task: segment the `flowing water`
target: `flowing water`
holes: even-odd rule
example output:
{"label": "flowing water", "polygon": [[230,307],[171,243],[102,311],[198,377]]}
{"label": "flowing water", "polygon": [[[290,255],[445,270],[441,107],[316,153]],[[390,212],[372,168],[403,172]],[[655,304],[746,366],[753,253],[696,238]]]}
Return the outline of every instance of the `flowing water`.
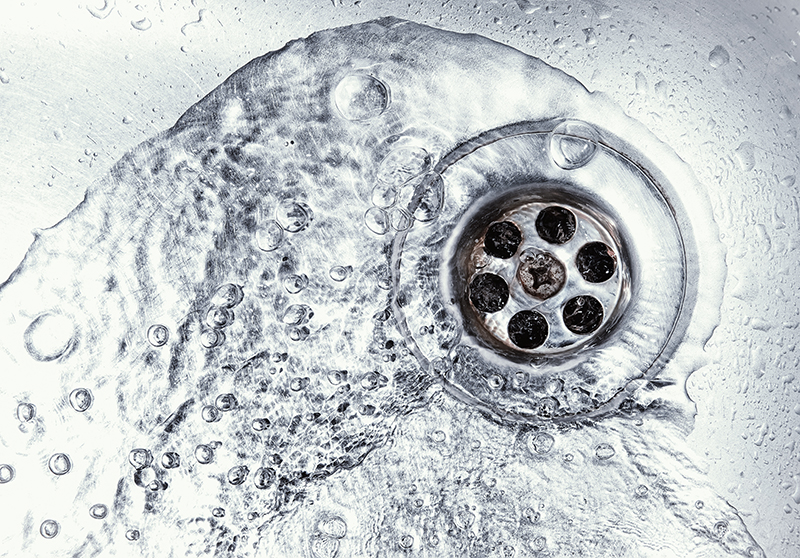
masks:
{"label": "flowing water", "polygon": [[[686,439],[697,412],[684,387],[691,373],[713,362],[703,350],[721,322],[727,258],[712,203],[687,163],[610,99],[539,60],[481,36],[452,33],[393,18],[313,34],[248,63],[182,115],[174,126],[134,148],[88,189],[85,201],[56,226],[40,232],[22,263],[0,290],[3,367],[0,472],[4,505],[0,540],[11,555],[350,556],[766,556],[741,513],[719,492]],[[742,143],[735,153],[744,171],[753,169],[753,146]],[[730,54],[720,45],[708,57],[714,70],[730,64]],[[489,246],[492,223],[507,223],[504,237]],[[154,24],[143,13],[130,26],[144,33]],[[108,2],[87,12],[101,20],[115,5]],[[525,15],[537,12],[530,2],[517,2]],[[612,11],[603,4],[596,13],[602,21]]]}

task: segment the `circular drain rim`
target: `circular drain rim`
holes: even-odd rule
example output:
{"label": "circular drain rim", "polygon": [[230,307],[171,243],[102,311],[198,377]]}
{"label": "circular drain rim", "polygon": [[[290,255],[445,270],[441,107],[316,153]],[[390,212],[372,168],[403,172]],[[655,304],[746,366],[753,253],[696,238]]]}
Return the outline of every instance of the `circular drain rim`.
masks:
{"label": "circular drain rim", "polygon": [[[641,380],[653,379],[665,366],[685,336],[696,337],[698,325],[689,334],[698,285],[708,281],[708,276],[698,281],[689,279],[692,271],[697,271],[700,265],[688,256],[697,254],[697,247],[686,243],[693,241],[691,221],[682,209],[673,187],[664,171],[657,167],[630,143],[604,130],[589,128],[590,132],[598,135],[581,138],[593,142],[593,148],[630,167],[645,185],[649,195],[655,196],[661,211],[668,215],[675,239],[679,246],[678,264],[680,272],[678,295],[671,302],[674,312],[665,334],[647,363],[610,390],[605,386],[605,396],[591,399],[587,406],[576,410],[568,408],[553,416],[542,416],[528,408],[500,405],[470,391],[452,380],[453,370],[459,355],[452,356],[455,350],[463,347],[461,332],[455,331],[450,342],[443,341],[437,355],[423,349],[403,308],[407,303],[405,296],[396,296],[393,305],[402,328],[411,342],[410,347],[420,361],[439,377],[445,389],[454,396],[500,420],[518,422],[566,422],[600,416],[614,411],[642,385]],[[504,140],[529,137],[551,139],[566,120],[556,120],[517,123],[486,132],[460,145],[438,163],[433,172],[442,175],[461,160],[485,147]],[[548,378],[548,373],[558,373],[570,369],[570,362],[551,362],[550,368],[543,368],[543,362],[532,359],[527,370],[517,371],[517,377],[537,378],[541,389],[542,382],[560,378]],[[416,233],[410,230],[396,236],[393,254],[393,266],[396,294],[403,286],[404,249],[408,248],[409,235]],[[460,200],[469,207],[458,215],[460,220],[476,204],[474,200]],[[514,382],[498,382],[494,375],[487,381],[494,387],[505,387]],[[686,168],[668,169],[672,175],[687,175]],[[557,169],[568,174],[588,163],[584,162],[574,167]],[[551,407],[553,397],[541,398],[542,406]],[[438,315],[447,315],[453,304],[448,309],[434,308]],[[674,153],[667,151],[667,162],[673,165]],[[656,154],[664,161],[664,150],[659,147]],[[546,181],[548,173],[541,173],[540,183]],[[448,199],[446,203],[458,205],[459,200]],[[449,291],[445,297],[455,302]],[[519,182],[536,183],[529,178]],[[583,390],[582,397],[586,400],[588,392]],[[551,159],[550,167],[558,167]],[[538,175],[529,169],[528,174]],[[448,187],[448,197],[453,196]]]}

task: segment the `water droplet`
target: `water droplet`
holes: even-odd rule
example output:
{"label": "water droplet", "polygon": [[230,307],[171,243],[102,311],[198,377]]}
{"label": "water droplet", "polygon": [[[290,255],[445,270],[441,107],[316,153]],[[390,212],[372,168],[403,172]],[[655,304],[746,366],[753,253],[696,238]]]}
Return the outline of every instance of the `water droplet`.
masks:
{"label": "water droplet", "polygon": [[200,338],[200,342],[203,347],[208,348],[213,348],[218,346],[225,342],[225,335],[222,331],[213,329],[209,329],[202,332]]}
{"label": "water droplet", "polygon": [[93,398],[91,391],[85,388],[76,388],[69,394],[69,402],[73,409],[78,412],[84,412],[92,406]]}
{"label": "water droplet", "polygon": [[16,413],[19,421],[23,422],[27,422],[32,420],[36,415],[36,406],[30,403],[24,402],[18,404]]}
{"label": "water droplet", "polygon": [[253,430],[258,431],[263,431],[270,426],[270,421],[265,418],[257,418],[252,420],[252,426]]}
{"label": "water droplet", "polygon": [[636,92],[642,94],[647,93],[648,89],[648,84],[647,80],[645,76],[642,72],[637,71],[634,76],[635,82],[635,86]]}
{"label": "water droplet", "polygon": [[588,45],[594,45],[597,43],[597,39],[596,34],[594,28],[589,27],[582,30],[585,36],[585,43]]}
{"label": "water droplet", "polygon": [[791,110],[787,105],[783,105],[780,110],[779,113],[779,117],[782,119],[786,120],[791,119],[793,118],[793,114]]}
{"label": "water droplet", "polygon": [[275,479],[276,475],[275,470],[271,468],[261,467],[255,471],[253,480],[256,488],[261,489],[265,489],[272,485]]}
{"label": "water droplet", "polygon": [[8,464],[0,464],[0,484],[4,484],[9,482],[14,479],[15,475],[15,471],[14,467]]}
{"label": "water droplet", "polygon": [[313,315],[309,306],[301,304],[293,304],[287,307],[281,319],[284,324],[291,325],[299,325],[303,323]]}
{"label": "water droplet", "polygon": [[47,539],[51,539],[55,537],[59,534],[60,530],[60,526],[58,522],[52,519],[48,519],[43,521],[40,527],[40,532],[41,536]]}
{"label": "water droplet", "polygon": [[605,460],[609,459],[615,455],[615,450],[610,444],[606,443],[601,443],[596,446],[595,450],[595,454],[599,460]]}
{"label": "water droplet", "polygon": [[249,473],[248,467],[243,465],[239,465],[231,468],[228,472],[227,475],[228,482],[232,485],[240,485],[244,483]]}
{"label": "water droplet", "polygon": [[695,503],[696,510],[697,509],[703,509],[704,507],[704,502],[701,500],[697,500]]}
{"label": "water droplet", "polygon": [[115,0],[104,0],[102,7],[98,8],[92,5],[92,1],[87,5],[87,9],[92,16],[99,19],[105,19],[113,10],[115,6]]}
{"label": "water droplet", "polygon": [[180,466],[180,456],[175,452],[165,452],[162,456],[161,463],[162,467],[166,469],[172,469],[176,468]]}
{"label": "water droplet", "polygon": [[401,537],[399,541],[400,548],[409,549],[413,547],[414,539],[412,535],[406,534]]}
{"label": "water droplet", "polygon": [[135,541],[139,539],[140,537],[140,532],[136,529],[129,529],[126,533],[126,539],[130,541]]}
{"label": "water droplet", "polygon": [[222,415],[221,411],[216,407],[212,405],[207,405],[203,407],[201,412],[201,416],[204,421],[209,423],[216,422],[220,420]]}
{"label": "water droplet", "polygon": [[[425,149],[418,147],[400,147],[391,151],[381,162],[378,167],[377,176],[380,185],[391,187],[396,196],[395,188],[403,185],[413,178],[423,174],[430,169],[432,161],[431,155]],[[383,206],[376,204],[380,207],[388,207],[394,204],[394,199],[391,204]]]}
{"label": "water droplet", "polygon": [[341,282],[347,279],[353,270],[352,266],[335,266],[330,269],[329,274],[332,280],[337,282]]}
{"label": "water droplet", "polygon": [[435,219],[439,214],[442,208],[444,199],[444,183],[441,175],[434,173],[429,173],[422,178],[415,188],[414,199],[419,199],[413,214],[413,218],[420,222],[429,222]]}
{"label": "water droplet", "polygon": [[729,63],[730,59],[729,54],[725,48],[720,45],[716,45],[710,53],[708,59],[711,66],[716,69]]}
{"label": "water droplet", "polygon": [[146,31],[152,27],[152,23],[146,16],[140,20],[135,21],[131,21],[131,24],[134,29],[141,31]]}
{"label": "water droplet", "polygon": [[212,510],[212,515],[217,518],[221,518],[225,516],[225,511],[222,507],[217,507]]}
{"label": "water droplet", "polygon": [[389,103],[389,89],[382,81],[372,76],[360,73],[358,74],[350,74],[341,79],[334,91],[334,103],[340,114],[346,119],[352,121],[361,121],[376,117],[385,111]]}
{"label": "water droplet", "polygon": [[232,410],[237,407],[237,401],[235,397],[232,393],[219,394],[215,400],[215,407],[221,411],[227,412]]}
{"label": "water droplet", "polygon": [[389,226],[389,218],[387,213],[382,209],[375,207],[373,207],[366,211],[364,216],[364,220],[367,227],[376,234],[381,235],[385,234],[388,230]]}
{"label": "water droplet", "polygon": [[209,445],[201,444],[196,447],[194,454],[197,461],[201,464],[208,464],[212,462],[214,457],[214,451]]}
{"label": "water droplet", "polygon": [[741,169],[746,172],[752,170],[755,166],[755,147],[752,143],[745,141],[740,144],[735,151],[734,154]]}
{"label": "water droplet", "polygon": [[551,132],[549,145],[550,155],[554,162],[562,169],[571,170],[584,166],[592,159],[597,149],[598,135],[594,128],[583,122],[567,120],[561,123]]}
{"label": "water droplet", "polygon": [[260,227],[255,233],[257,246],[263,251],[268,252],[276,250],[282,243],[284,235],[284,230],[278,222],[273,220],[269,220]]}
{"label": "water droplet", "polygon": [[169,336],[169,331],[166,326],[159,324],[154,324],[148,328],[147,335],[148,342],[155,347],[161,347],[167,343]]}
{"label": "water droplet", "polygon": [[792,187],[795,183],[797,178],[793,175],[788,175],[781,179],[779,184],[783,187],[788,188]]}
{"label": "water droplet", "polygon": [[48,467],[52,473],[60,476],[69,473],[72,467],[72,463],[68,455],[64,453],[56,453],[49,458]]}
{"label": "water droplet", "polygon": [[328,536],[336,539],[340,539],[345,537],[347,533],[347,524],[340,516],[328,516],[319,520],[317,527],[318,531]]}
{"label": "water droplet", "polygon": [[303,204],[290,200],[285,200],[280,203],[276,209],[276,220],[281,227],[286,231],[290,233],[296,233],[301,231],[308,227],[312,218],[311,210]]}
{"label": "water droplet", "polygon": [[552,435],[544,432],[533,432],[528,438],[527,444],[530,452],[534,454],[539,454],[541,455],[549,453],[553,447],[555,441]]}
{"label": "water droplet", "polygon": [[89,514],[91,518],[98,519],[103,519],[107,516],[108,510],[107,506],[103,504],[98,503],[91,506],[89,510]]}
{"label": "water droplet", "polygon": [[36,318],[26,329],[24,333],[24,341],[27,352],[36,360],[42,362],[51,361],[67,353],[73,343],[76,332],[73,322],[63,315],[56,313],[45,313]]}
{"label": "water droplet", "polygon": [[129,463],[138,471],[150,466],[153,460],[152,453],[147,449],[141,448],[137,448],[130,451],[129,456]]}
{"label": "water droplet", "polygon": [[0,83],[4,84],[8,84],[10,81],[10,79],[8,75],[5,71],[0,70]]}
{"label": "water droplet", "polygon": [[649,490],[647,486],[643,485],[638,485],[635,490],[636,496],[640,497],[644,497],[648,494]]}

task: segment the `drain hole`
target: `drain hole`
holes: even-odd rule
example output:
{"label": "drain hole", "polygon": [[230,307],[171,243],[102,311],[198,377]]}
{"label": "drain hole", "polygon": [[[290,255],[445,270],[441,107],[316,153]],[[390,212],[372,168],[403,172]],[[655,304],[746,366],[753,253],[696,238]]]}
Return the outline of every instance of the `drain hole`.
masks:
{"label": "drain hole", "polygon": [[537,232],[542,239],[553,244],[563,244],[569,241],[573,236],[576,230],[576,219],[574,214],[567,209],[559,206],[552,206],[544,209],[540,212],[536,220],[535,224]]}
{"label": "drain hole", "polygon": [[480,311],[486,313],[491,313],[496,312],[504,308],[508,301],[509,297],[509,289],[505,280],[501,277],[495,274],[489,273],[485,273],[476,276],[470,284],[470,300],[475,308]]}
{"label": "drain hole", "polygon": [[542,345],[548,336],[549,329],[548,324],[544,316],[540,313],[536,311],[521,311],[516,314],[509,320],[508,329],[508,335],[512,342],[518,347],[524,349],[533,349]]}
{"label": "drain hole", "polygon": [[516,252],[522,240],[522,235],[520,230],[515,224],[506,221],[491,224],[486,234],[484,242],[484,251],[491,256],[503,259],[511,258]]}
{"label": "drain hole", "polygon": [[616,268],[616,256],[613,250],[608,246],[601,242],[592,242],[583,246],[578,252],[576,259],[576,265],[582,277],[587,281],[591,283],[601,283],[610,279],[613,275]]}
{"label": "drain hole", "polygon": [[565,326],[572,332],[576,334],[587,334],[593,332],[601,325],[604,315],[603,307],[600,301],[594,297],[589,295],[580,295],[571,299],[565,304],[562,314]]}
{"label": "drain hole", "polygon": [[566,278],[566,269],[562,262],[549,253],[536,251],[529,249],[522,253],[522,261],[517,273],[517,277],[526,292],[535,298],[542,300],[549,298],[558,292],[564,285]]}

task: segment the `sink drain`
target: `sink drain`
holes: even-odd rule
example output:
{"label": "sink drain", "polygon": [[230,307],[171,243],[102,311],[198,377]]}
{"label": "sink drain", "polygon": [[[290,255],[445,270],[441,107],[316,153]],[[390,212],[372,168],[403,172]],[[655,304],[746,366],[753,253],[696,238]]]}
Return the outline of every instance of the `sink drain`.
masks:
{"label": "sink drain", "polygon": [[452,394],[505,420],[573,420],[617,409],[637,380],[655,377],[686,325],[685,303],[692,295],[680,209],[669,196],[670,187],[660,172],[641,163],[648,159],[610,133],[578,120],[518,123],[474,137],[441,159],[432,172],[442,177],[447,194],[435,226],[415,226],[396,237],[397,306],[418,357],[432,367]]}

